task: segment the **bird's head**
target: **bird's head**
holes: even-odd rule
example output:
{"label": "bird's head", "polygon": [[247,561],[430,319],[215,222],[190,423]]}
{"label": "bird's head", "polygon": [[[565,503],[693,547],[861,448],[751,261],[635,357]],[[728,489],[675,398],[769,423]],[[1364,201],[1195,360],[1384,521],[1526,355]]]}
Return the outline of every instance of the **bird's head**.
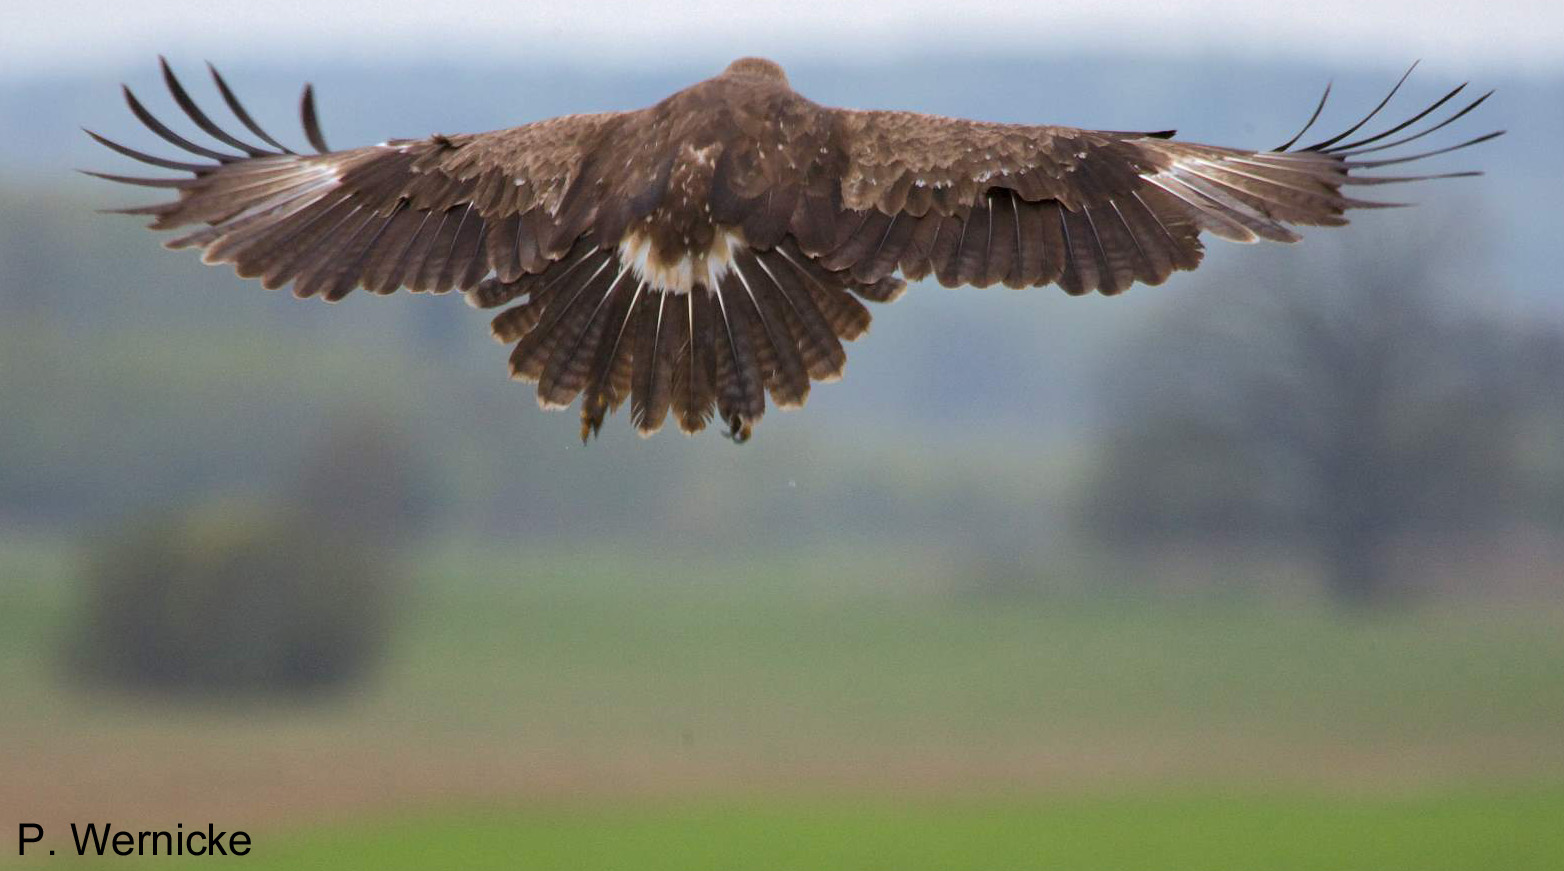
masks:
{"label": "bird's head", "polygon": [[734,61],[728,65],[723,74],[725,76],[757,78],[787,84],[787,77],[782,67],[774,61],[757,57],[745,57]]}

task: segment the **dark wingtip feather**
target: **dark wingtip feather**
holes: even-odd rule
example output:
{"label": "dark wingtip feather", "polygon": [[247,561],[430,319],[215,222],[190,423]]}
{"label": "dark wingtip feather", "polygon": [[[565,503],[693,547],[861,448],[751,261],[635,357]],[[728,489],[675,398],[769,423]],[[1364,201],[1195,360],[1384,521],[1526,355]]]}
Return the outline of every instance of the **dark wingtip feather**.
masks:
{"label": "dark wingtip feather", "polygon": [[1316,107],[1304,126],[1291,138],[1282,145],[1271,150],[1277,152],[1285,152],[1290,148],[1310,129],[1320,116],[1332,90],[1333,82],[1328,82]]}
{"label": "dark wingtip feather", "polygon": [[194,179],[173,179],[138,177],[124,176],[83,169],[75,169],[76,172],[110,181],[139,186],[161,188],[178,188],[187,187],[196,182]]}
{"label": "dark wingtip feather", "polygon": [[1390,101],[1400,89],[1420,63],[1420,59],[1413,63],[1400,78],[1387,95],[1365,116],[1355,124],[1335,136],[1306,147],[1301,150],[1318,152],[1353,134],[1379,113]]}
{"label": "dark wingtip feather", "polygon": [[[1442,120],[1420,131],[1386,142],[1380,141],[1414,125],[1447,104],[1469,86],[1464,82],[1446,92],[1431,104],[1386,130],[1354,141],[1339,144],[1381,112],[1401,88],[1419,64],[1413,63],[1379,103],[1362,119],[1338,135],[1296,151],[1286,151],[1299,139],[1298,135],[1272,153],[1286,152],[1288,157],[1328,159],[1337,171],[1345,170],[1345,178],[1338,178],[1336,185],[1379,185],[1447,178],[1473,177],[1483,174],[1476,170],[1414,175],[1363,176],[1349,173],[1412,162],[1462,149],[1494,139],[1506,131],[1500,130],[1437,149],[1379,160],[1363,160],[1358,156],[1393,148],[1420,139],[1453,123],[1477,108],[1491,96],[1493,91],[1483,94]],[[1413,205],[1409,203],[1387,203],[1343,198],[1340,204],[1347,208],[1399,208]],[[1319,115],[1324,103],[1324,97],[1304,129],[1309,129]]]}
{"label": "dark wingtip feather", "polygon": [[301,116],[307,139],[312,147],[318,152],[324,154],[330,151],[324,139],[319,123],[316,110],[313,87],[311,84],[305,84],[301,100]]}
{"label": "dark wingtip feather", "polygon": [[241,159],[241,156],[222,153],[195,143],[176,133],[160,121],[145,108],[127,85],[122,85],[122,91],[127,104],[133,115],[154,133],[169,143],[195,154],[217,160],[223,163],[228,163]]}
{"label": "dark wingtip feather", "polygon": [[238,149],[251,157],[267,156],[273,153],[242,141],[223,130],[205,114],[189,95],[166,60],[160,55],[159,60],[165,84],[176,103],[198,128],[222,143]]}
{"label": "dark wingtip feather", "polygon": [[1413,207],[1418,204],[1411,202],[1390,202],[1356,199],[1352,199],[1347,202],[1351,208],[1380,209],[1385,209],[1408,208]]}
{"label": "dark wingtip feather", "polygon": [[1344,160],[1342,166],[1352,169],[1364,169],[1405,163],[1452,152],[1489,141],[1505,134],[1507,130],[1498,130],[1447,147],[1396,158],[1364,161],[1358,160]]}
{"label": "dark wingtip feather", "polygon": [[1374,185],[1415,182],[1443,179],[1474,177],[1482,176],[1486,172],[1479,170],[1469,170],[1443,173],[1416,175],[1388,176],[1350,176],[1343,180],[1342,184],[1357,185]]}
{"label": "dark wingtip feather", "polygon": [[168,203],[158,203],[144,206],[106,209],[97,209],[95,213],[110,215],[158,215],[164,213],[168,207]]}
{"label": "dark wingtip feather", "polygon": [[171,160],[144,153],[124,146],[105,137],[87,128],[80,128],[92,139],[118,153],[147,164],[173,170],[193,172],[198,174],[212,169],[213,165],[199,164]]}
{"label": "dark wingtip feather", "polygon": [[[1496,91],[1490,90],[1444,120],[1426,129],[1402,138],[1371,147],[1336,148],[1328,153],[1349,157],[1385,150],[1406,144],[1429,135],[1460,119],[1483,104]],[[1356,144],[1362,145],[1379,137]]]}
{"label": "dark wingtip feather", "polygon": [[295,154],[292,150],[283,145],[259,126],[240,102],[235,94],[213,64],[209,60],[206,65],[220,93],[233,115],[252,133],[265,142],[285,154]]}
{"label": "dark wingtip feather", "polygon": [[[1396,133],[1415,123],[1435,111],[1445,103],[1457,95],[1468,86],[1469,82],[1463,82],[1428,107],[1399,124],[1392,127],[1378,134],[1348,143],[1344,143],[1322,150],[1326,153],[1349,152],[1362,146],[1378,141]],[[1477,101],[1478,105],[1485,96]]]}

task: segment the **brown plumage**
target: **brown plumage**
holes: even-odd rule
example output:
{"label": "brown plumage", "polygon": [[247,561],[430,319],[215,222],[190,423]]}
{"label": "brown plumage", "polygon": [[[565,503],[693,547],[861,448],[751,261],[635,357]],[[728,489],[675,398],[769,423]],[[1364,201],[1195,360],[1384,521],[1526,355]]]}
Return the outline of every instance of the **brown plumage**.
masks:
{"label": "brown plumage", "polygon": [[302,105],[304,133],[318,154],[295,154],[258,126],[214,69],[211,74],[228,109],[260,146],[222,129],[199,108],[164,62],[165,84],[193,124],[233,153],[197,144],[162,124],[126,89],[131,112],[164,140],[211,162],[190,163],[152,156],[88,133],[119,153],[190,177],[149,179],[97,174],[110,180],[176,190],[174,201],[118,211],[151,216],[154,230],[195,227],[167,245],[202,248],[206,262],[226,262],[271,289],[292,283],[295,295],[338,300],[359,286],[376,293],[462,291],[477,308],[504,308],[491,322],[495,338],[512,345],[511,375],[537,383],[540,405],[563,408],[580,398],[584,441],[628,398],[636,430],[650,435],[672,415],[682,430],[698,432],[715,416],[734,440],[747,440],[770,399],[783,408],[803,405],[813,382],[839,378],[846,360],[842,344],[864,334],[871,318],[861,299],[888,303],[911,281],[934,275],[942,285],[1057,285],[1070,294],[1119,293],[1135,282],[1155,285],[1200,263],[1202,230],[1234,241],[1298,240],[1292,225],[1343,225],[1347,209],[1390,205],[1346,196],[1344,187],[1468,175],[1364,176],[1360,172],[1462,148],[1501,135],[1495,132],[1423,154],[1364,159],[1444,127],[1483,103],[1487,93],[1425,130],[1395,137],[1457,96],[1463,84],[1405,123],[1345,143],[1391,99],[1340,136],[1292,151],[1301,134],[1274,151],[1250,151],[1174,141],[1170,132],[1135,133],[971,121],[905,112],[840,110],[819,106],[793,91],[777,64],[749,57],[645,110],[559,117],[491,133],[442,135],[337,151],[327,148],[308,87]]}

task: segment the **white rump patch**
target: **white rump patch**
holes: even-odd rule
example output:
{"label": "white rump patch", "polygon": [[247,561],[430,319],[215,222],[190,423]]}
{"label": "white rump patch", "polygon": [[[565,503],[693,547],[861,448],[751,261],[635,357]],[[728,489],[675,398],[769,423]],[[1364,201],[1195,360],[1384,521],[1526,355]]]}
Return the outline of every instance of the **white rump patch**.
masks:
{"label": "white rump patch", "polygon": [[703,255],[685,255],[673,264],[660,263],[651,258],[651,238],[636,230],[629,231],[620,241],[619,254],[621,261],[631,269],[633,275],[653,290],[677,294],[686,294],[698,283],[714,289],[732,268],[734,252],[746,244],[737,230],[719,228],[710,246]]}

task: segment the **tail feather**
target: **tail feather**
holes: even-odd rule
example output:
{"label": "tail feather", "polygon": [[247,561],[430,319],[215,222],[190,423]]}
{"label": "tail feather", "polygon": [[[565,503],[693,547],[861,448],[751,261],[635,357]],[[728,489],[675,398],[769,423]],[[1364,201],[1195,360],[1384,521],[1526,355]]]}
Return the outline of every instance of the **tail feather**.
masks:
{"label": "tail feather", "polygon": [[[609,267],[610,257],[606,253],[589,249],[589,253],[577,255],[557,267],[557,274],[549,276],[544,286],[549,296],[537,325],[518,341],[510,356],[511,376],[522,380],[535,381],[541,378],[545,367],[560,343],[574,338],[574,332],[565,337],[572,324],[580,325],[579,319],[566,320],[566,316],[573,311],[589,285]],[[558,329],[562,322],[566,322],[566,329]]]}
{"label": "tail feather", "polygon": [[680,347],[675,359],[672,389],[672,409],[677,416],[680,429],[688,434],[703,430],[712,414],[715,397],[715,375],[712,348],[714,341],[711,294],[698,285],[694,291],[680,295],[682,312],[675,312],[675,321],[680,324],[678,335]]}
{"label": "tail feather", "polygon": [[753,305],[743,296],[736,273],[730,272],[717,292],[712,294],[721,323],[717,325],[715,351],[716,398],[718,411],[728,428],[727,436],[738,442],[748,441],[754,424],[765,414],[764,377],[754,339],[752,324]]}
{"label": "tail feather", "polygon": [[867,331],[871,319],[870,312],[845,289],[850,280],[828,270],[820,264],[785,244],[775,249],[805,278],[802,283],[814,300],[818,309],[836,336],[848,341],[854,340]]}
{"label": "tail feather", "polygon": [[764,347],[769,355],[762,358],[762,366],[769,366],[766,385],[774,401],[781,407],[803,406],[810,389],[809,372],[800,347],[802,337],[791,327],[796,318],[789,319],[788,304],[781,289],[750,252],[743,252],[735,260],[736,271],[756,310],[755,324],[766,341],[757,343],[757,347]]}
{"label": "tail feather", "polygon": [[672,379],[677,342],[674,312],[676,301],[670,294],[657,291],[639,313],[634,355],[637,362],[631,378],[631,421],[639,433],[649,435],[659,430],[664,423],[672,401]]}
{"label": "tail feather", "polygon": [[585,384],[581,409],[582,425],[581,434],[583,442],[600,431],[604,418],[611,407],[616,407],[623,398],[614,375],[618,369],[628,372],[633,346],[630,328],[636,307],[644,293],[644,282],[632,279],[617,281],[608,307],[596,320],[596,339],[588,340],[595,343],[585,375]]}
{"label": "tail feather", "polygon": [[569,311],[565,313],[556,330],[560,336],[539,378],[538,393],[540,402],[547,407],[566,407],[586,388],[593,357],[606,331],[607,313],[612,311],[620,300],[632,293],[636,282],[627,269],[612,258],[606,258],[603,267],[593,273]]}
{"label": "tail feather", "polygon": [[846,355],[839,339],[807,288],[805,279],[779,248],[757,256],[757,262],[779,290],[781,299],[787,304],[781,308],[790,332],[798,338],[801,356],[814,380],[832,380],[839,377],[845,364]]}

